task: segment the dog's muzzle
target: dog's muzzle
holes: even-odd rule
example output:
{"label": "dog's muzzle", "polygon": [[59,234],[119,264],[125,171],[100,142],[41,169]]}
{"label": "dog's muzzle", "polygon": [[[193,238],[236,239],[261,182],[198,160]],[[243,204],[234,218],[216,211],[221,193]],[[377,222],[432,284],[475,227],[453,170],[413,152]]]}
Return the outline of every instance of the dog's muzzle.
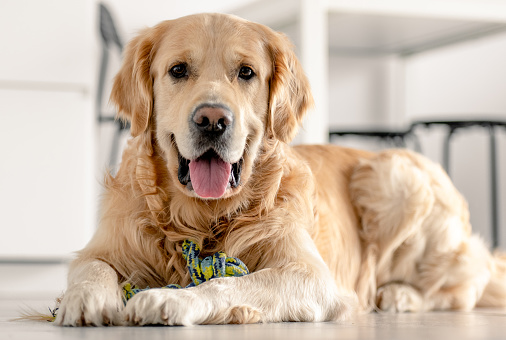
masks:
{"label": "dog's muzzle", "polygon": [[190,118],[190,134],[195,154],[200,155],[194,159],[189,160],[178,154],[179,159],[178,176],[179,182],[195,192],[200,198],[221,198],[229,188],[235,188],[239,186],[243,160],[233,163],[229,163],[224,159],[228,153],[232,139],[234,124],[234,115],[226,105],[205,103],[196,107]]}
{"label": "dog's muzzle", "polygon": [[234,115],[226,105],[205,103],[196,107],[190,118],[190,135],[195,153],[200,156],[190,160],[178,153],[179,160],[178,175],[179,182],[195,192],[200,198],[221,198],[229,188],[235,188],[239,186],[243,160],[232,164],[225,160],[229,153],[230,145],[233,141]]}

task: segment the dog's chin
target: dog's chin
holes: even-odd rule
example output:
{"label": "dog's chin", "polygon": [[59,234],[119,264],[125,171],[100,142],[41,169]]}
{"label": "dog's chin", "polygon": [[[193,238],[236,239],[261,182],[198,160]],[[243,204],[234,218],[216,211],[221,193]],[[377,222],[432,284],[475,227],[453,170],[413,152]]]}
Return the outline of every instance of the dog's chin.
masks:
{"label": "dog's chin", "polygon": [[[183,191],[186,195],[203,199],[224,199],[236,194],[241,190],[241,177],[244,161],[243,156],[238,162],[232,163],[225,162],[219,154],[214,149],[210,149],[194,160],[190,160],[183,157],[176,148],[178,156],[178,170],[177,177],[180,184],[182,185]],[[194,178],[192,179],[192,173]]]}

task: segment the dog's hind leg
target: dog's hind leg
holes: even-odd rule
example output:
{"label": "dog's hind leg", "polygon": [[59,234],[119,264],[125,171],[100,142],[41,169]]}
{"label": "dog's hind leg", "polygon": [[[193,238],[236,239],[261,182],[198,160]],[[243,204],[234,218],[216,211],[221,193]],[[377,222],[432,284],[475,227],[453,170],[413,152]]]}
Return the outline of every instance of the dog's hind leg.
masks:
{"label": "dog's hind leg", "polygon": [[[430,186],[430,177],[419,166],[412,153],[401,150],[393,150],[380,153],[376,157],[362,161],[352,175],[350,186],[351,197],[361,219],[361,229],[360,233],[364,246],[362,266],[362,272],[369,275],[362,275],[357,285],[358,295],[362,305],[369,304],[369,308],[373,307],[376,296],[376,284],[382,285],[392,280],[392,263],[396,250],[407,241],[415,237],[423,222],[432,209],[434,202],[434,195]],[[409,263],[413,268],[414,264],[409,258],[420,254],[416,242],[411,242],[413,248],[404,258],[404,263]]]}
{"label": "dog's hind leg", "polygon": [[503,261],[493,260],[485,244],[479,237],[471,235],[467,203],[440,166],[419,155],[406,150],[391,150],[380,153],[373,159],[363,161],[352,176],[351,189],[352,198],[362,219],[361,235],[366,249],[376,249],[375,285],[382,288],[373,296],[369,292],[369,301],[373,300],[382,308],[393,311],[412,311],[453,309],[470,310],[481,300],[487,306],[495,295],[506,301],[505,287],[506,267]]}
{"label": "dog's hind leg", "polygon": [[439,253],[427,254],[417,265],[417,272],[410,282],[399,283],[395,282],[386,284],[378,289],[376,299],[377,306],[382,310],[392,312],[413,312],[433,310],[469,310],[475,307],[490,279],[490,270],[491,260],[490,253],[480,238],[473,236],[463,242],[457,250]]}

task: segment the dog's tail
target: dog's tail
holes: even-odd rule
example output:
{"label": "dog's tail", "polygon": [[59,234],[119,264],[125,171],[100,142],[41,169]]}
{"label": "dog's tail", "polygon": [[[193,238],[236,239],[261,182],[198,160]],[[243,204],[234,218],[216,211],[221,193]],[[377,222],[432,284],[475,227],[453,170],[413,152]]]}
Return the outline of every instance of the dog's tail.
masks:
{"label": "dog's tail", "polygon": [[25,308],[21,311],[19,316],[10,320],[11,321],[39,321],[54,322],[56,317],[59,306],[64,295],[59,296],[61,297],[56,298],[55,302],[55,306],[52,310],[49,306],[48,309],[49,313],[47,312],[40,312],[34,308],[28,307]]}
{"label": "dog's tail", "polygon": [[491,276],[490,280],[485,289],[480,299],[477,304],[478,307],[506,307],[506,253],[499,252],[495,252],[492,257],[491,272]]}

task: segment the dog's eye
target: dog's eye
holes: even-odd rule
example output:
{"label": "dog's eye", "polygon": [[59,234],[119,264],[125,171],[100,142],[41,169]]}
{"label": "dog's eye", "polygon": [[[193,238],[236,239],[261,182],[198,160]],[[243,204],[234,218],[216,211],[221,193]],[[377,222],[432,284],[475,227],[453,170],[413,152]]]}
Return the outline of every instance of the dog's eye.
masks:
{"label": "dog's eye", "polygon": [[239,75],[238,73],[239,78],[246,80],[249,80],[255,76],[253,69],[247,66],[242,66],[239,71]]}
{"label": "dog's eye", "polygon": [[171,68],[169,72],[171,75],[173,77],[178,79],[187,76],[187,68],[186,64],[177,64]]}

